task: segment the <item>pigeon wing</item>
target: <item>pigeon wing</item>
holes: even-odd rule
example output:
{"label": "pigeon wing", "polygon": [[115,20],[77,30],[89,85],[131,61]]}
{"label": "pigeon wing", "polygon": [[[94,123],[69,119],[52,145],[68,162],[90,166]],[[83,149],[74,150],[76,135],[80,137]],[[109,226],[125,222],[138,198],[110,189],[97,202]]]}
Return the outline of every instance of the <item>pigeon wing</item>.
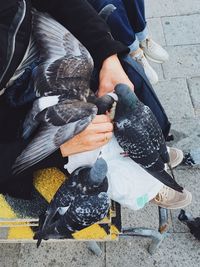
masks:
{"label": "pigeon wing", "polygon": [[34,76],[35,82],[35,89],[38,95],[43,95],[48,92],[52,90],[52,86],[56,88],[62,89],[60,84],[63,78],[70,78],[79,77],[87,79],[88,83],[88,77],[90,77],[93,69],[93,62],[91,57],[86,49],[69,31],[56,21],[48,14],[38,12],[34,12],[33,16],[34,32],[35,37],[38,41],[38,45],[40,49],[40,63]]}
{"label": "pigeon wing", "polygon": [[55,151],[64,143],[85,129],[95,116],[97,112],[96,106],[92,104],[79,101],[64,101],[56,105],[49,107],[37,115],[36,119],[40,120],[41,124],[36,135],[33,139],[27,146],[24,150],[18,157],[15,162],[13,166],[13,172],[16,173],[20,172],[26,169],[39,162],[51,154]]}
{"label": "pigeon wing", "polygon": [[[110,200],[106,192],[102,192],[96,195],[83,195],[77,196],[70,206],[68,210],[65,215],[60,218],[58,230],[59,232],[59,228],[65,230],[65,228],[73,232],[83,229],[103,219],[107,215],[109,208],[110,204]],[[63,233],[65,232],[61,233],[59,234],[65,234]]]}

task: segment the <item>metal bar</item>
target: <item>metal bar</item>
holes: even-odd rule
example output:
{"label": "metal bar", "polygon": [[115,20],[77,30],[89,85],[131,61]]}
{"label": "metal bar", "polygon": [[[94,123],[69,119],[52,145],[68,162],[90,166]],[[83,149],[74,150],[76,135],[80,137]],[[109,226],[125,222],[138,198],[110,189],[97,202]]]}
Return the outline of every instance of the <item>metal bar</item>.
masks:
{"label": "metal bar", "polygon": [[161,233],[167,232],[169,223],[168,210],[164,208],[158,207],[159,213],[159,227],[158,231]]}
{"label": "metal bar", "polygon": [[101,249],[97,243],[96,241],[88,241],[87,244],[88,249],[97,256],[100,256],[102,254],[102,250]]}

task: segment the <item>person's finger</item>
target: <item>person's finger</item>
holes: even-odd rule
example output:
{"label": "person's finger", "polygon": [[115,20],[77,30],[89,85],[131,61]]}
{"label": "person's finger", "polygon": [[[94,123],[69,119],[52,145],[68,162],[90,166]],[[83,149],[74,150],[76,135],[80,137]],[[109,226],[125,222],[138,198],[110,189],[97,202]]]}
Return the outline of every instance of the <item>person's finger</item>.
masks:
{"label": "person's finger", "polygon": [[91,140],[92,142],[92,138],[94,142],[98,144],[99,143],[105,144],[105,143],[109,142],[112,137],[113,133],[112,135],[112,132],[107,132],[105,133],[97,134],[92,137],[91,136]]}
{"label": "person's finger", "polygon": [[89,129],[91,131],[98,134],[98,133],[111,132],[113,131],[113,124],[110,122],[104,122],[106,123],[96,124],[92,124]]}
{"label": "person's finger", "polygon": [[110,119],[108,115],[98,115],[93,119],[92,123],[95,124],[101,123],[110,122]]}

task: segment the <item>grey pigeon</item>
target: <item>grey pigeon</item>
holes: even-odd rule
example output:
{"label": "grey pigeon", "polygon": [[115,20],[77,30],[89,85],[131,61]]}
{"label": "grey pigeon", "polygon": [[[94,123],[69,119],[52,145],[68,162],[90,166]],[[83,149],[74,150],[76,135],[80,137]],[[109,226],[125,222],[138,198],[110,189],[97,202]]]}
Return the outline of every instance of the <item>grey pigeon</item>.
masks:
{"label": "grey pigeon", "polygon": [[187,225],[190,230],[191,234],[195,236],[194,237],[198,239],[199,241],[200,239],[200,217],[195,218],[188,212],[183,211],[185,210],[181,210],[179,215],[178,218],[180,221]]}
{"label": "grey pigeon", "polygon": [[93,104],[80,101],[72,100],[66,100],[56,105],[52,106],[45,109],[36,116],[35,120],[41,123],[41,124],[36,135],[33,138],[27,146],[17,158],[13,166],[13,172],[16,173],[20,172],[26,169],[39,162],[51,154],[55,151],[65,142],[71,138],[85,129],[95,116],[97,112],[97,107]]}
{"label": "grey pigeon", "polygon": [[149,107],[145,106],[142,102],[141,103],[135,94],[128,86],[123,84],[120,84],[115,87],[115,92],[118,97],[114,121],[114,133],[119,144],[123,149],[126,154],[137,163],[139,164],[147,171],[153,176],[164,184],[182,193],[183,188],[177,184],[175,180],[165,171],[164,166],[165,163],[169,163],[169,156],[163,135],[160,127],[155,117]]}
{"label": "grey pigeon", "polygon": [[40,244],[42,239],[70,237],[72,233],[89,226],[105,217],[108,211],[110,203],[107,193],[108,185],[108,181],[106,176],[107,172],[107,165],[105,161],[99,158],[92,167],[87,166],[76,169],[70,176],[61,186],[56,193],[45,214],[40,217],[39,225],[39,229],[34,238],[38,240],[38,247]]}
{"label": "grey pigeon", "polygon": [[34,72],[34,89],[38,97],[50,95],[66,95],[66,97],[70,99],[74,98],[80,100],[85,100],[89,96],[90,90],[89,84],[91,75],[93,70],[93,61],[89,53],[83,45],[65,28],[48,14],[34,11],[33,16],[33,34],[37,43],[40,53],[40,63]]}

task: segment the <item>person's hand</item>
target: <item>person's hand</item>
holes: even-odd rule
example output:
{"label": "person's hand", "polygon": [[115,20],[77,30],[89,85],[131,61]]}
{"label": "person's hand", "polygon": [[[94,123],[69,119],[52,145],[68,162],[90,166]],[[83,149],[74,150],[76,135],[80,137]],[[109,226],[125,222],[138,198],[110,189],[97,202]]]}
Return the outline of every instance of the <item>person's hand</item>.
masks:
{"label": "person's hand", "polygon": [[77,135],[67,142],[60,146],[61,153],[63,157],[66,157],[81,152],[93,150],[104,145],[109,142],[112,136],[113,126],[113,125],[110,120],[110,118],[106,115],[97,115],[94,119],[84,131]]}
{"label": "person's hand", "polygon": [[129,79],[127,75],[123,69],[117,55],[113,55],[104,60],[99,76],[99,83],[98,96],[100,97],[106,94],[106,93],[113,92],[115,86],[120,83],[123,83],[127,85],[133,90],[134,90],[134,86]]}

